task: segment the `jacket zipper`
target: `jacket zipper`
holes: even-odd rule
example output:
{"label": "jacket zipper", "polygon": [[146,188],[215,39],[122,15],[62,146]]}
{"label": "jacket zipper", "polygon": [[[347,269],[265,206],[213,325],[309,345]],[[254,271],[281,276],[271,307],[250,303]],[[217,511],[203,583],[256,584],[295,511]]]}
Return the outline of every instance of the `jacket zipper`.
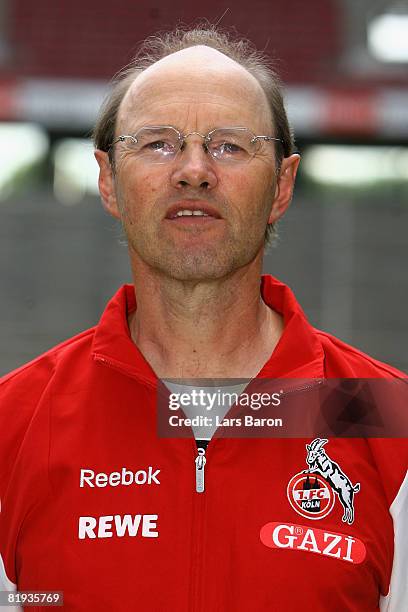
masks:
{"label": "jacket zipper", "polygon": [[301,386],[297,387],[288,388],[281,393],[281,396],[287,395],[295,393],[304,391],[308,391],[317,387],[325,383],[325,379],[315,379],[314,381],[309,384],[305,384]]}
{"label": "jacket zipper", "polygon": [[207,460],[206,453],[206,449],[197,445],[197,441],[194,440],[195,490],[193,490],[193,501],[194,513],[192,519],[193,520],[191,569],[190,604],[189,608],[190,612],[201,612],[202,608],[201,604],[202,600],[202,587],[204,560],[204,553],[203,549],[205,541],[204,533],[206,504],[207,500],[206,495],[199,495],[205,492],[205,467]]}
{"label": "jacket zipper", "polygon": [[195,460],[196,492],[199,493],[203,493],[205,489],[205,478],[204,480],[205,472],[205,466],[206,462],[205,449],[198,447],[198,454]]}
{"label": "jacket zipper", "polygon": [[117,371],[123,375],[143,383],[147,386],[153,389],[157,387],[153,381],[142,375],[131,372],[121,363],[107,358],[102,355],[93,352],[93,357],[94,361],[101,364],[113,369]]}

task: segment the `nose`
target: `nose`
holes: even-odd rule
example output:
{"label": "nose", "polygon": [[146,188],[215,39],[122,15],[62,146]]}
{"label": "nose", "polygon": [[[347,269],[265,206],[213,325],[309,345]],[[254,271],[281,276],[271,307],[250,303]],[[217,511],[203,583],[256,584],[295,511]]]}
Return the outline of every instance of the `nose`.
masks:
{"label": "nose", "polygon": [[215,187],[217,183],[217,177],[213,161],[210,154],[206,151],[201,137],[196,136],[189,138],[188,142],[185,141],[183,147],[177,155],[173,163],[171,182],[174,187],[179,189],[187,186],[205,189],[211,189]]}

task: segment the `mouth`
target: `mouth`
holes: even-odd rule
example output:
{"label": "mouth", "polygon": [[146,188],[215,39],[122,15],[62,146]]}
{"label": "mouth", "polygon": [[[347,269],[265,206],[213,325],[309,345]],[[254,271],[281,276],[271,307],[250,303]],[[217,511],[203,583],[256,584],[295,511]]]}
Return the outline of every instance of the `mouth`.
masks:
{"label": "mouth", "polygon": [[212,221],[219,220],[222,218],[216,208],[212,206],[205,201],[199,200],[183,200],[175,203],[169,208],[164,219],[174,222],[186,224],[194,223],[195,224],[206,224]]}

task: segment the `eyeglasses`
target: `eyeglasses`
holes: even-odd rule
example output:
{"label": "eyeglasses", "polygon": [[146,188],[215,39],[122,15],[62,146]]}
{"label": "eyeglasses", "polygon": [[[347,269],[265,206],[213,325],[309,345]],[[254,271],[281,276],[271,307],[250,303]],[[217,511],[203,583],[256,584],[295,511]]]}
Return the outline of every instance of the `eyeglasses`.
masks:
{"label": "eyeglasses", "polygon": [[172,126],[148,126],[140,128],[134,135],[121,135],[109,146],[109,154],[116,143],[124,143],[127,149],[139,159],[150,164],[164,164],[172,161],[183,147],[188,136],[197,135],[204,139],[203,146],[216,162],[229,163],[244,163],[252,159],[259,150],[263,141],[267,142],[272,141],[282,142],[280,139],[263,135],[255,135],[248,129],[244,127],[230,127],[213,129],[206,136],[196,131],[184,135]]}

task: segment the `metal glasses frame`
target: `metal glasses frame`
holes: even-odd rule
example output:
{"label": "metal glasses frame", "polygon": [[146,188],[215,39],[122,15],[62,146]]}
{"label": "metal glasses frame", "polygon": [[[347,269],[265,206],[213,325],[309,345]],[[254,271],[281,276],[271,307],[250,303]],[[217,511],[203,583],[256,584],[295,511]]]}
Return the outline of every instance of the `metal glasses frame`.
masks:
{"label": "metal glasses frame", "polygon": [[[113,146],[119,142],[125,142],[129,137],[134,143],[138,143],[137,135],[141,130],[146,128],[155,129],[171,129],[177,134],[177,138],[180,144],[180,146],[176,154],[181,150],[187,137],[191,135],[197,135],[204,139],[204,146],[213,159],[219,162],[219,159],[213,155],[207,144],[211,142],[211,135],[215,132],[221,130],[244,130],[252,135],[251,144],[261,140],[268,141],[284,142],[281,139],[265,135],[255,135],[252,131],[245,127],[240,126],[224,127],[216,128],[212,130],[205,135],[195,131],[183,134],[176,128],[170,125],[153,125],[151,126],[143,126],[133,135],[127,134],[121,135],[109,146],[108,150],[109,154]],[[251,159],[256,154],[255,150],[253,154],[249,159]]]}

